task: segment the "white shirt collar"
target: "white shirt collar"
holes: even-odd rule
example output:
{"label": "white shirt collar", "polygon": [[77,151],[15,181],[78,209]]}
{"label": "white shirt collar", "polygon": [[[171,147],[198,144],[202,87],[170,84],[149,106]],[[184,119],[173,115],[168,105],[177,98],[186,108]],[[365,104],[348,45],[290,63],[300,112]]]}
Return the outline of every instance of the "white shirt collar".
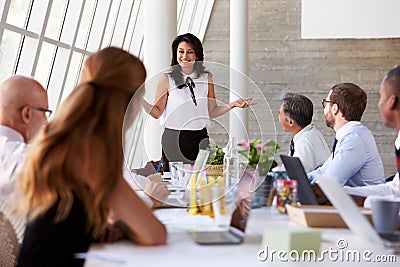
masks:
{"label": "white shirt collar", "polygon": [[25,142],[24,139],[24,138],[20,133],[13,129],[7,126],[1,125],[0,126],[0,136],[4,136],[8,138],[10,141]]}
{"label": "white shirt collar", "polygon": [[400,149],[400,132],[399,130],[398,135],[395,141],[395,145],[396,149]]}
{"label": "white shirt collar", "polygon": [[314,129],[314,125],[313,124],[309,124],[297,133],[295,134],[293,138],[295,142],[297,138],[298,138],[304,133],[312,129],[313,127]]}
{"label": "white shirt collar", "polygon": [[184,79],[185,81],[187,77],[189,77],[193,79],[195,79],[199,78],[199,76],[196,71],[194,71],[190,74],[185,74],[185,73],[181,71],[182,75],[183,73]]}
{"label": "white shirt collar", "polygon": [[340,140],[352,127],[362,124],[358,121],[349,121],[344,125],[336,132],[336,136],[335,136],[337,140]]}

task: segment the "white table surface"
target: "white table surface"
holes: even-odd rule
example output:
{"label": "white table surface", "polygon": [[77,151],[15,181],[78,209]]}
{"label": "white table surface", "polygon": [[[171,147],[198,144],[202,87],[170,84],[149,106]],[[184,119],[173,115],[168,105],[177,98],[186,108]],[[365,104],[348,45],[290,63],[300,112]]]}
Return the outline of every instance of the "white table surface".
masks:
{"label": "white table surface", "polygon": [[[400,255],[396,255],[394,263],[387,262],[383,263],[367,262],[362,259],[358,261],[351,257],[350,261],[342,260],[333,254],[331,261],[327,254],[323,262],[313,262],[305,261],[295,262],[291,261],[283,263],[277,259],[273,261],[260,261],[257,256],[261,248],[262,232],[269,227],[280,227],[288,229],[304,228],[290,221],[287,215],[279,214],[275,207],[266,207],[259,209],[253,209],[246,229],[246,235],[244,243],[240,245],[221,245],[207,246],[195,244],[187,230],[202,228],[214,228],[211,219],[187,215],[184,209],[165,209],[156,211],[157,216],[167,225],[168,233],[167,244],[162,246],[145,247],[136,245],[128,241],[123,241],[112,244],[96,244],[91,246],[85,265],[86,267],[119,266],[177,266],[194,267],[227,266],[231,267],[236,266],[244,267],[251,266],[273,266],[285,264],[287,266],[344,266],[398,266],[400,259]],[[361,237],[355,236],[347,229],[334,229],[320,228],[322,232],[321,250],[338,249],[337,243],[339,239],[344,239],[348,245],[346,251],[356,250],[362,253],[367,250],[372,252],[367,256],[372,260],[382,256],[393,255],[393,251],[378,244],[372,244]],[[105,259],[96,259],[103,256]]]}

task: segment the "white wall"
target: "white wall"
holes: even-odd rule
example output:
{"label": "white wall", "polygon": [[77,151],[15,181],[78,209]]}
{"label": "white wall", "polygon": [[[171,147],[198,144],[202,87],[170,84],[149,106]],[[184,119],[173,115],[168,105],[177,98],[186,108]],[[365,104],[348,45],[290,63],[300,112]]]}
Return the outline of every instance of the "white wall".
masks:
{"label": "white wall", "polygon": [[302,0],[301,23],[301,37],[305,39],[318,38],[389,38],[400,37],[400,1],[398,0]]}

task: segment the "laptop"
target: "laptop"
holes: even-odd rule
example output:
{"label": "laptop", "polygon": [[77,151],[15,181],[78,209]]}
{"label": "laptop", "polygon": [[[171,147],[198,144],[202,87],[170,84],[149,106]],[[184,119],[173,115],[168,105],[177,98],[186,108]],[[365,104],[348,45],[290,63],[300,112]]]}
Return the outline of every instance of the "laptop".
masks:
{"label": "laptop", "polygon": [[252,183],[252,179],[248,177],[242,177],[239,181],[235,194],[236,208],[232,215],[229,229],[224,231],[212,231],[202,232],[200,231],[192,232],[192,239],[197,243],[203,245],[217,245],[222,244],[226,245],[231,244],[241,244],[244,240],[245,230],[251,209],[252,202],[253,200],[254,190],[251,189]]}
{"label": "laptop", "polygon": [[384,244],[386,246],[391,247],[400,248],[400,236],[398,233],[392,234],[378,234],[371,224],[361,212],[351,197],[345,192],[343,188],[335,178],[321,175],[314,175],[317,182],[334,207],[338,210],[343,220],[353,233],[372,242]]}
{"label": "laptop", "polygon": [[298,183],[298,188],[297,192],[298,200],[302,205],[319,205],[317,198],[308,179],[307,175],[301,162],[298,157],[293,157],[285,155],[279,155],[285,167],[287,174],[290,179],[295,179]]}

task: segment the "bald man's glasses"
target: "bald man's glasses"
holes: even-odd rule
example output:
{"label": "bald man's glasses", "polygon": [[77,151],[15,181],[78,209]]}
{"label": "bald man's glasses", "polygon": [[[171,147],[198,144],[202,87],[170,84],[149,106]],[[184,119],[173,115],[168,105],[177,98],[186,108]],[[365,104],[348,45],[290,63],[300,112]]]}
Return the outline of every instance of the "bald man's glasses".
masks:
{"label": "bald man's glasses", "polygon": [[45,115],[48,119],[51,116],[52,112],[53,111],[45,108],[43,108],[31,105],[25,105],[21,107],[17,110],[22,110],[23,108],[28,106],[29,107],[35,110],[37,110],[45,113]]}

